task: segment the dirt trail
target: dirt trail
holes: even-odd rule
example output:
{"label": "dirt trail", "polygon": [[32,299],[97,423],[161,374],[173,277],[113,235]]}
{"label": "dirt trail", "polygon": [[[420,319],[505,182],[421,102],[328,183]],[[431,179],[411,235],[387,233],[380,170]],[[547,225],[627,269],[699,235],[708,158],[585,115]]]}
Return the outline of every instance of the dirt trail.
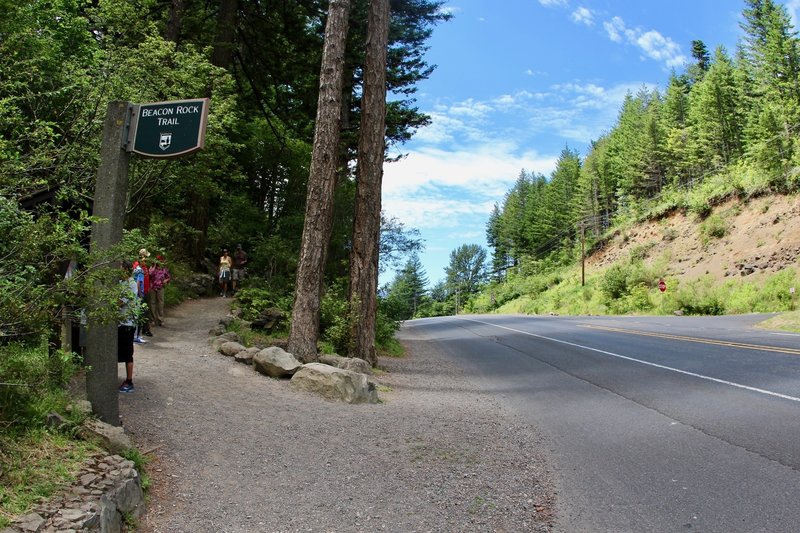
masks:
{"label": "dirt trail", "polygon": [[207,333],[227,312],[231,299],[214,298],[190,301],[168,312],[165,327],[156,328],[150,343],[136,348],[135,393],[120,395],[120,409],[124,425],[141,449],[156,457],[148,469],[153,479],[147,515],[141,520],[139,531],[156,532],[424,531],[550,531],[554,493],[543,457],[544,442],[532,429],[508,418],[492,398],[476,390],[458,366],[409,333],[400,332],[411,355],[402,359],[382,359],[380,405],[353,405],[331,402],[290,388],[287,381],[266,378],[234,360],[212,352]]}

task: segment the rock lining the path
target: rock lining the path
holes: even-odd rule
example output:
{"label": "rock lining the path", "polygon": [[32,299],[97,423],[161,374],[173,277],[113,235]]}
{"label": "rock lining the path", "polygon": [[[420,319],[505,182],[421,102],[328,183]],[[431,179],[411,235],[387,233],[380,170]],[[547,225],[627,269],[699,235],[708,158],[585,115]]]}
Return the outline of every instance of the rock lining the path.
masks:
{"label": "rock lining the path", "polygon": [[304,364],[296,359],[293,355],[277,345],[265,348],[244,346],[240,336],[234,332],[220,332],[235,320],[232,314],[222,319],[217,327],[211,329],[210,333],[216,336],[210,340],[214,350],[237,361],[250,365],[258,372],[268,377],[279,379],[290,378],[292,386],[297,389],[312,392],[330,400],[336,400],[348,403],[378,403],[377,385],[367,377],[373,373],[368,362],[358,358],[343,357],[336,354],[324,354],[320,356],[320,362]]}
{"label": "rock lining the path", "polygon": [[85,460],[75,482],[51,498],[34,506],[31,512],[15,521],[0,533],[61,533],[84,531],[89,532],[94,531],[113,533],[122,531],[124,526],[131,518],[136,519],[141,517],[145,509],[145,502],[140,477],[132,462],[118,455],[105,455],[98,453]]}

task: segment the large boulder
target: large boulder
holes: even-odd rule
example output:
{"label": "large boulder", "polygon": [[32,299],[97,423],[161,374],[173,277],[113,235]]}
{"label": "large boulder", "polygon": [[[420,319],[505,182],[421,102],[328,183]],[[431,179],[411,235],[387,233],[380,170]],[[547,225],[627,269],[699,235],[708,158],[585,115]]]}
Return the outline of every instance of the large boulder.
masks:
{"label": "large boulder", "polygon": [[281,348],[276,346],[263,349],[253,357],[253,364],[255,369],[259,372],[270,377],[277,378],[292,376],[302,365],[294,356]]}
{"label": "large boulder", "polygon": [[378,403],[377,389],[374,383],[364,374],[338,368],[321,363],[310,363],[302,366],[294,375],[291,380],[291,385],[299,389],[316,393],[328,399],[343,401],[349,403]]}
{"label": "large boulder", "polygon": [[123,428],[118,426],[113,426],[99,420],[90,418],[84,421],[77,430],[78,436],[84,440],[92,442],[102,447],[111,453],[116,454],[120,454],[132,448],[133,444],[130,438],[125,433]]}
{"label": "large boulder", "polygon": [[226,332],[212,339],[212,346],[215,351],[219,351],[220,347],[226,342],[233,341],[241,344],[242,340],[240,336],[235,332]]}
{"label": "large boulder", "polygon": [[334,354],[324,354],[320,356],[319,361],[322,363],[339,368],[369,375],[372,375],[372,368],[368,362],[359,358],[345,357]]}
{"label": "large boulder", "polygon": [[255,355],[261,351],[261,348],[255,347],[250,347],[236,354],[234,357],[237,362],[239,362],[250,365],[252,362]]}
{"label": "large boulder", "polygon": [[219,352],[227,356],[232,357],[236,355],[240,352],[246,350],[246,347],[241,344],[233,341],[229,341],[222,344],[219,348]]}

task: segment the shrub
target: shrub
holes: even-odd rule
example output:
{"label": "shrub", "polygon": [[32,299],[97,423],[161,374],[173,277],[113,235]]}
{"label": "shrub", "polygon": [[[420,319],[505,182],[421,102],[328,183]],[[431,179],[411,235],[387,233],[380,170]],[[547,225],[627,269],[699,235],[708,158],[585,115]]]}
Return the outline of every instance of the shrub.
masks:
{"label": "shrub", "polygon": [[724,237],[728,231],[727,225],[721,216],[716,214],[710,216],[701,224],[700,229],[701,240],[705,246],[712,239],[718,239]]}
{"label": "shrub", "polygon": [[721,315],[725,314],[725,304],[726,298],[722,295],[723,290],[713,286],[713,279],[706,277],[689,283],[685,286],[680,288],[676,297],[676,303],[683,312],[690,315]]}
{"label": "shrub", "polygon": [[271,308],[276,308],[281,309],[288,317],[291,313],[291,298],[277,293],[271,289],[260,287],[247,287],[239,290],[236,296],[238,305],[242,312],[242,318],[246,320],[254,320],[264,311]]}
{"label": "shrub", "polygon": [[0,347],[0,426],[13,427],[30,425],[35,426],[42,425],[48,412],[54,410],[63,412],[67,401],[64,386],[77,368],[71,353],[59,352],[49,355],[46,344],[43,342],[35,346],[28,346],[20,344],[10,344]]}
{"label": "shrub", "polygon": [[611,266],[603,275],[600,288],[607,297],[612,300],[619,299],[628,293],[627,278],[627,271],[626,267],[618,263]]}

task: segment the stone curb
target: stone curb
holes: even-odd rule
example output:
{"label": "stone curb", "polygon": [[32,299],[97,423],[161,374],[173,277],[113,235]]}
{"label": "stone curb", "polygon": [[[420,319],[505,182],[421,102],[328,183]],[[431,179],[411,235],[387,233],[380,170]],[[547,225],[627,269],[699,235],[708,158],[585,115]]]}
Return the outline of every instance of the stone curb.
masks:
{"label": "stone curb", "polygon": [[62,533],[84,531],[96,531],[114,533],[122,531],[127,518],[140,518],[144,512],[144,496],[139,475],[132,462],[118,455],[95,454],[85,461],[77,477],[77,481],[50,499],[35,506],[31,512],[13,522],[11,526],[3,529],[0,533]]}

